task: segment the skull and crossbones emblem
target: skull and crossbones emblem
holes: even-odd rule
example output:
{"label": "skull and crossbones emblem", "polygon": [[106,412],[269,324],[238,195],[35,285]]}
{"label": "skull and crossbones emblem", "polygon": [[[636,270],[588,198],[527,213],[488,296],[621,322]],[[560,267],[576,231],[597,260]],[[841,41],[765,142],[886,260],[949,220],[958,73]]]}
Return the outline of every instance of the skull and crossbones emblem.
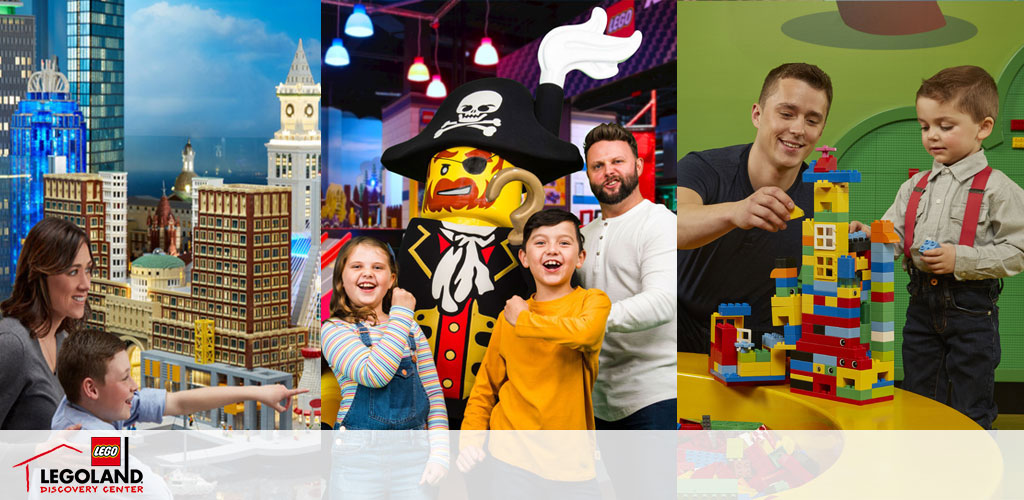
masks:
{"label": "skull and crossbones emblem", "polygon": [[486,119],[500,108],[502,101],[501,95],[491,90],[481,90],[468,95],[462,99],[456,109],[458,117],[457,121],[446,121],[434,135],[435,139],[450,130],[461,127],[471,127],[481,130],[483,134],[488,137],[492,136],[502,124],[500,118]]}

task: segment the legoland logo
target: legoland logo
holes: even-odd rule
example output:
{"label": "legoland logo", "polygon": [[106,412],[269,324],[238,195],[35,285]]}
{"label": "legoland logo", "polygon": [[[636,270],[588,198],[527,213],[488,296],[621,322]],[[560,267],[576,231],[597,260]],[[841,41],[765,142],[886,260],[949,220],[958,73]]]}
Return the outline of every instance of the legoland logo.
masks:
{"label": "legoland logo", "polygon": [[[129,467],[128,438],[110,437],[91,437],[90,463],[91,467],[104,467],[103,469],[87,468],[38,468],[38,492],[44,494],[83,493],[92,493],[139,494],[143,493],[143,474],[141,470]],[[82,451],[66,444],[62,444],[17,464],[12,467],[25,466],[25,481],[26,492],[31,491],[29,463],[45,455],[66,448],[81,454]]]}
{"label": "legoland logo", "polygon": [[121,466],[120,443],[120,438],[116,437],[91,437],[92,443],[91,464],[94,466]]}

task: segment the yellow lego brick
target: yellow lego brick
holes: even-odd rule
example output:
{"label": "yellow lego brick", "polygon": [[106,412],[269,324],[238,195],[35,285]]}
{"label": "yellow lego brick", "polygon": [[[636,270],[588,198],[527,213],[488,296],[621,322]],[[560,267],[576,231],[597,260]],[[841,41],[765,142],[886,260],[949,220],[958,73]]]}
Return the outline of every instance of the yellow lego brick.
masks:
{"label": "yellow lego brick", "polygon": [[802,311],[813,312],[813,302],[814,296],[809,294],[805,294],[801,296],[802,298]]}
{"label": "yellow lego brick", "polygon": [[721,367],[719,363],[718,362],[714,362],[713,366],[714,370],[720,373],[721,373]]}
{"label": "yellow lego brick", "polygon": [[770,375],[770,362],[756,362],[752,363],[748,362],[739,364],[737,370],[738,375],[743,376],[766,376]]}
{"label": "yellow lego brick", "polygon": [[825,365],[820,363],[814,363],[812,367],[813,367],[813,372],[819,374],[825,374]]}
{"label": "yellow lego brick", "polygon": [[866,390],[871,389],[873,383],[877,381],[877,377],[873,370],[858,370],[842,367],[837,367],[837,387],[848,386],[852,383],[855,390]]}
{"label": "yellow lego brick", "polygon": [[813,218],[805,218],[801,224],[802,237],[813,237],[814,233],[813,229],[814,223]]}
{"label": "yellow lego brick", "polygon": [[837,292],[839,298],[860,298],[860,291],[859,287],[839,287]]}
{"label": "yellow lego brick", "polygon": [[816,260],[814,256],[812,255],[803,255],[802,258],[802,264],[806,266],[813,266],[816,264]]}
{"label": "yellow lego brick", "polygon": [[826,304],[825,305],[829,307],[838,307],[838,297],[825,296],[825,300]]}
{"label": "yellow lego brick", "polygon": [[885,362],[890,361],[894,361],[895,351],[872,351],[872,357],[875,362],[881,361]]}
{"label": "yellow lego brick", "polygon": [[871,273],[870,269],[867,269],[863,271],[862,276],[862,280],[867,281],[871,280]]}
{"label": "yellow lego brick", "polygon": [[[885,380],[894,380],[894,360],[881,360],[883,361],[873,360],[873,371],[875,371],[878,376],[876,376],[876,380],[880,380],[884,377]],[[888,352],[894,352],[893,350]]]}
{"label": "yellow lego brick", "polygon": [[1012,148],[1015,149],[1024,149],[1024,136],[1018,136],[1012,138]]}
{"label": "yellow lego brick", "polygon": [[870,264],[869,260],[865,257],[855,257],[855,270],[859,271],[870,270]]}
{"label": "yellow lego brick", "polygon": [[883,332],[873,331],[871,333],[871,340],[875,342],[887,342],[894,341],[894,331]]}
{"label": "yellow lego brick", "polygon": [[801,315],[800,300],[800,295],[792,295],[788,297],[784,297],[772,296],[771,301],[772,320],[774,326],[781,326],[787,324],[793,324],[794,320],[799,322]]}
{"label": "yellow lego brick", "polygon": [[895,288],[893,282],[871,282],[872,292],[879,292],[884,293],[889,292],[893,292]]}
{"label": "yellow lego brick", "polygon": [[[849,241],[848,237],[849,231],[849,223],[843,222],[835,223],[837,236],[836,241],[836,252],[840,255],[848,255]],[[849,209],[843,210],[845,213]],[[834,212],[838,212],[836,209]]]}
{"label": "yellow lego brick", "polygon": [[743,455],[743,451],[746,445],[742,439],[738,438],[727,438],[726,459],[742,459]]}
{"label": "yellow lego brick", "polygon": [[797,218],[803,217],[805,214],[803,210],[798,206],[794,205],[794,207],[789,216],[789,220],[793,220]]}
{"label": "yellow lego brick", "polygon": [[871,389],[871,395],[872,399],[877,398],[890,396],[894,396],[894,386],[889,386],[880,387]]}
{"label": "yellow lego brick", "polygon": [[770,372],[769,374],[774,376],[777,375],[786,375],[787,359],[787,349],[778,346],[778,343],[777,346],[771,350]]}
{"label": "yellow lego brick", "polygon": [[813,382],[813,381],[812,377],[803,375],[796,373],[791,373],[789,378],[796,380],[800,380],[809,382]]}

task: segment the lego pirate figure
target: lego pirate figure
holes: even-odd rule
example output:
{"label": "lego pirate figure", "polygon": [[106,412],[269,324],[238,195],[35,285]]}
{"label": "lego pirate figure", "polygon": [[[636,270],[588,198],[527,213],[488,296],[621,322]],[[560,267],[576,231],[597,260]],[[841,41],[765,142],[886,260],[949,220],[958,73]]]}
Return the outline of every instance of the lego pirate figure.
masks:
{"label": "lego pirate figure", "polygon": [[[594,78],[609,78],[618,72],[617,64],[634,54],[641,42],[639,31],[629,38],[605,36],[606,14],[599,7],[585,24],[555,28],[545,36],[538,53],[542,72],[535,102],[526,88],[513,80],[494,78],[471,81],[455,89],[441,104],[430,123],[416,137],[387,149],[380,160],[386,169],[424,183],[421,217],[410,220],[399,255],[400,287],[410,291],[417,299],[416,319],[431,344],[453,428],[457,428],[496,319],[512,295],[527,296],[525,281],[517,263],[512,222],[524,219],[542,207],[543,185],[583,168],[584,162],[577,147],[558,138],[565,74],[577,68]],[[528,200],[523,202],[524,180]]]}

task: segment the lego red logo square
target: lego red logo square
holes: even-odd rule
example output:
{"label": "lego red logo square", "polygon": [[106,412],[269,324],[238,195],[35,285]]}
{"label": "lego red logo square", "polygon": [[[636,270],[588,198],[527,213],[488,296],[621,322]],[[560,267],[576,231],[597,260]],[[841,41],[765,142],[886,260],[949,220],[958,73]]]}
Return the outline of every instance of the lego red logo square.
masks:
{"label": "lego red logo square", "polygon": [[92,466],[121,466],[121,439],[118,437],[91,437],[91,462]]}

